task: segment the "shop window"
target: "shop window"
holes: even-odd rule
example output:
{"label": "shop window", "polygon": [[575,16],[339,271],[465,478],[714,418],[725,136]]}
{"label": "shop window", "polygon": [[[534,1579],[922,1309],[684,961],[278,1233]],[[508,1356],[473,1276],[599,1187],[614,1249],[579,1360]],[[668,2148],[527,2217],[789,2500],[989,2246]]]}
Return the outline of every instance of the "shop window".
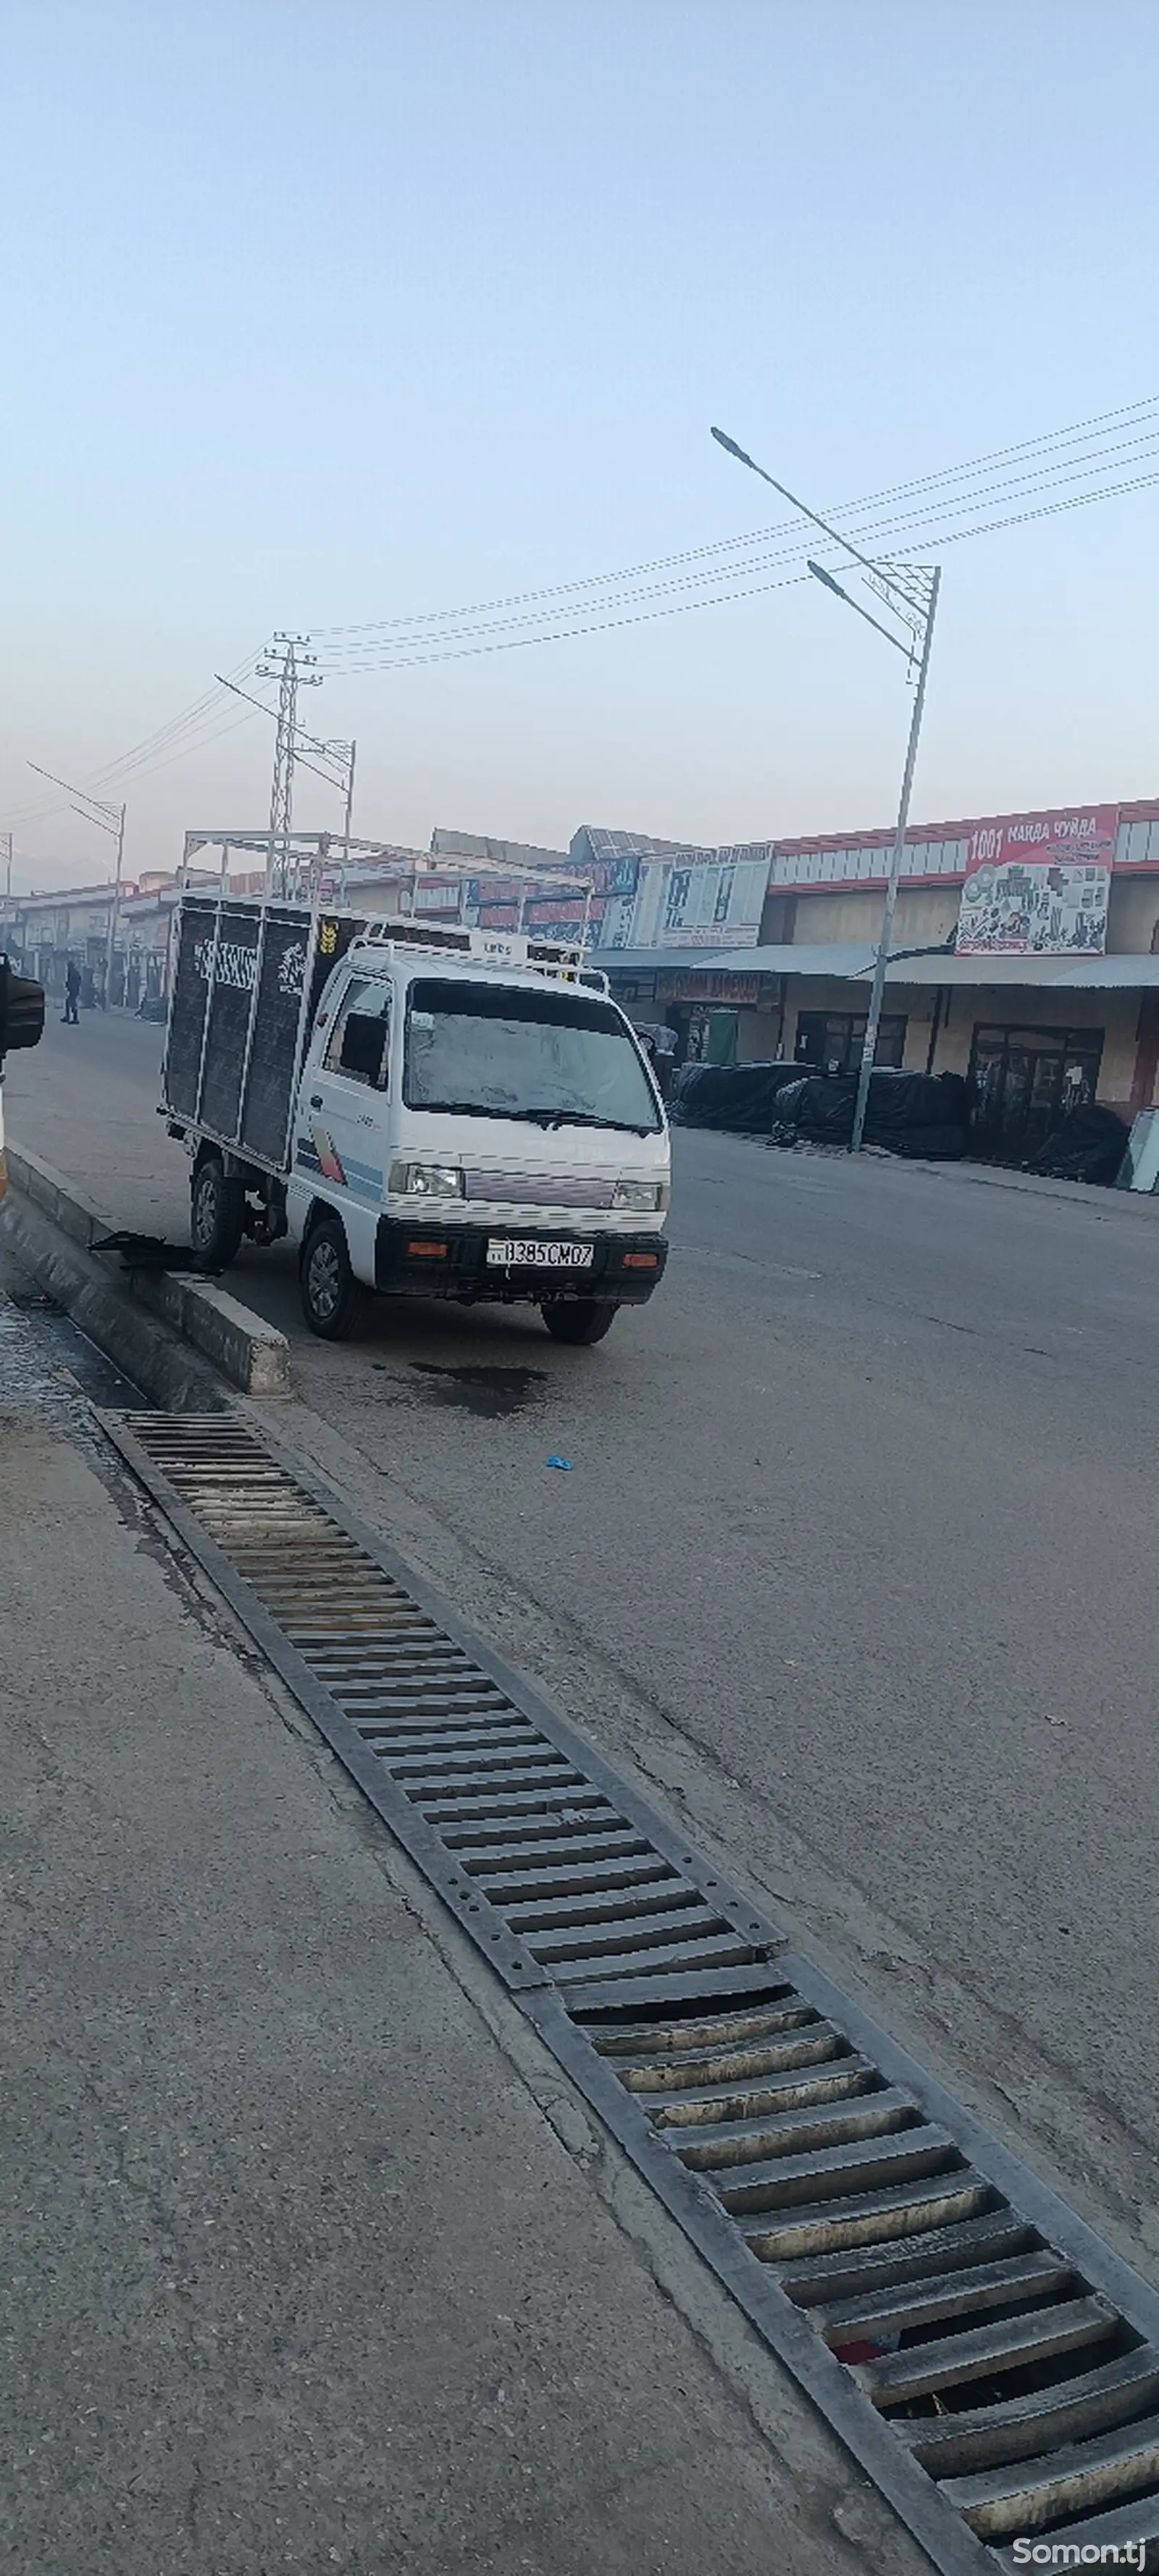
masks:
{"label": "shop window", "polygon": [[[794,1061],[822,1072],[844,1074],[856,1071],[860,1064],[868,1016],[801,1011],[798,1016]],[[875,1061],[876,1066],[897,1069],[902,1066],[907,1022],[905,1015],[883,1015],[879,1022]]]}
{"label": "shop window", "polygon": [[766,898],[761,917],[759,945],[785,945],[793,943],[797,898],[795,894],[769,894]]}
{"label": "shop window", "polygon": [[682,926],[691,885],[691,872],[685,869],[672,871],[667,890],[665,925],[668,931]]}
{"label": "shop window", "polygon": [[971,1133],[976,1150],[1003,1159],[1021,1160],[1034,1152],[1071,1111],[1095,1101],[1105,1035],[1104,1030],[977,1023],[974,1029],[969,1071]]}

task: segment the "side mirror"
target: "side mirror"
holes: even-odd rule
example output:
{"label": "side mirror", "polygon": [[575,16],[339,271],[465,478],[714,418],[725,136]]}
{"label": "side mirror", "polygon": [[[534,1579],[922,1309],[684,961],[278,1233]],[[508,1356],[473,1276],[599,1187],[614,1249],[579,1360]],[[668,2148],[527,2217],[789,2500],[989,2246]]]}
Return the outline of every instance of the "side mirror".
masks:
{"label": "side mirror", "polygon": [[45,1019],[45,993],[41,983],[17,974],[6,956],[0,956],[0,1061],[9,1052],[33,1047],[39,1043],[43,1035]]}

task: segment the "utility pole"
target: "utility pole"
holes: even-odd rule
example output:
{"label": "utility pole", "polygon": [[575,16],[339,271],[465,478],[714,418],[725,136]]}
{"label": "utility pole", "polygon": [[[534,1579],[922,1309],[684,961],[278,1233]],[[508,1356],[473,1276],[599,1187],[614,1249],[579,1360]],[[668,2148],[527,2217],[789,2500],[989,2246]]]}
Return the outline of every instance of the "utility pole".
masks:
{"label": "utility pole", "polygon": [[[277,722],[271,825],[271,856],[266,869],[266,895],[271,894],[271,865],[281,847],[282,896],[288,894],[288,844],[292,819],[285,744],[289,742],[291,775],[300,766],[344,794],[342,899],[345,900],[345,878],[349,863],[357,743],[340,740],[322,741],[293,722],[287,725],[285,710],[285,678],[283,670],[272,671],[267,667],[264,674],[283,680],[278,711],[223,675],[214,673],[219,684]],[[320,684],[303,673],[297,639],[275,639],[276,644],[285,641],[293,647],[297,685]],[[311,751],[331,765],[322,769],[305,754]]]}
{"label": "utility pole", "polygon": [[343,834],[343,855],[341,881],[341,902],[345,904],[349,865],[356,755],[356,741],[352,739],[349,744],[347,769]]}
{"label": "utility pole", "polygon": [[280,684],[271,796],[270,819],[271,846],[267,868],[267,894],[284,897],[287,887],[293,804],[293,782],[297,734],[297,696],[300,686],[321,686],[322,675],[311,667],[317,658],[307,651],[309,636],[276,632],[264,661],[258,667],[258,676],[278,679]]}
{"label": "utility pole", "polygon": [[111,1007],[114,960],[121,898],[126,805],[121,803],[116,830],[116,853],[114,890],[110,910],[107,945],[105,983],[106,1007]]}

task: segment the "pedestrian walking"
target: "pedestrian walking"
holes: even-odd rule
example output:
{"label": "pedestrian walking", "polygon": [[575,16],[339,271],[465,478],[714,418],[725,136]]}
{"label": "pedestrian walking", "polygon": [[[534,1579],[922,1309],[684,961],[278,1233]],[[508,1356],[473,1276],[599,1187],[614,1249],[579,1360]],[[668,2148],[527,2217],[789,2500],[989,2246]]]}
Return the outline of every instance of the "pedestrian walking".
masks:
{"label": "pedestrian walking", "polygon": [[67,966],[65,1007],[63,1018],[63,1025],[79,1025],[79,1011],[78,1006],[82,980],[80,972],[74,960],[70,959]]}

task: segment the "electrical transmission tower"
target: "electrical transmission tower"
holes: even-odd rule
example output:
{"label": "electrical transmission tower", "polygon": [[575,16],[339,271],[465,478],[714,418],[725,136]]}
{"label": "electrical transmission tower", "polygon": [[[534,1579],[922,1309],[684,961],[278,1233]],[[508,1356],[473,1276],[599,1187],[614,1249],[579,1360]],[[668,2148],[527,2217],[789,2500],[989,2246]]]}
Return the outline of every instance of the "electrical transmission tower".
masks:
{"label": "electrical transmission tower", "polygon": [[297,693],[301,686],[321,686],[322,676],[311,667],[317,658],[307,651],[309,636],[276,633],[258,670],[258,676],[276,678],[280,683],[270,811],[270,893],[283,898],[288,890],[290,834],[292,829],[293,783],[297,734]]}

